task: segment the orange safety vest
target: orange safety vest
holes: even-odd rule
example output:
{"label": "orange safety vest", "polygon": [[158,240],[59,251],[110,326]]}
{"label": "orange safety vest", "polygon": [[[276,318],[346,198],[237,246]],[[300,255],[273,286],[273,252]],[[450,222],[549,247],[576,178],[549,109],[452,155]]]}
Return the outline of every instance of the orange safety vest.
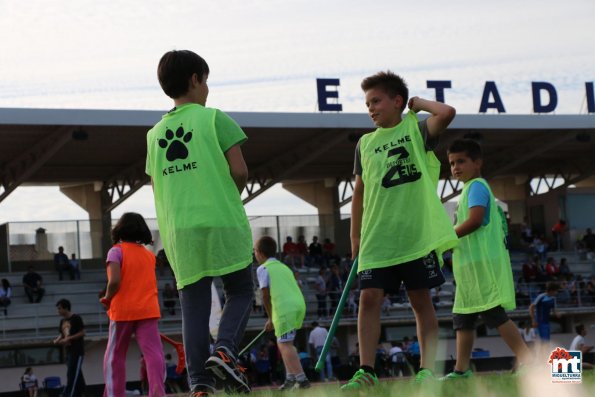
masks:
{"label": "orange safety vest", "polygon": [[154,255],[143,246],[141,244],[124,242],[114,245],[121,248],[122,252],[121,275],[120,287],[118,291],[112,299],[108,313],[110,320],[115,321],[131,321],[155,318],[160,318],[160,308],[158,298],[157,282],[155,272],[156,259]]}

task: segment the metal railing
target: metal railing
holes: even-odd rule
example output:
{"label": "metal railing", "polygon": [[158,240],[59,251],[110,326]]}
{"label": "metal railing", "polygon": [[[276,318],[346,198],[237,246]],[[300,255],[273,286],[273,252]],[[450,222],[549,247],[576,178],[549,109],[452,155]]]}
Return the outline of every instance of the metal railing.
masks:
{"label": "metal railing", "polygon": [[[28,308],[26,314],[11,314],[7,316],[0,315],[0,341],[31,340],[50,340],[56,336],[57,328],[60,319],[53,307],[53,303],[19,306]],[[104,310],[97,300],[97,294],[93,291],[68,292],[69,299],[76,299],[79,310],[74,311],[83,316],[89,337],[107,338],[108,319]],[[585,285],[577,284],[572,292],[558,294],[558,311],[567,312],[595,312],[595,296],[591,295]],[[318,311],[319,303],[314,287],[304,280],[304,293],[307,308],[305,324],[314,320],[325,323],[331,321],[339,295],[326,294],[325,300],[325,311],[320,315]],[[381,317],[382,322],[401,322],[414,321],[414,315],[405,293],[390,296],[390,301],[383,305]],[[455,291],[451,282],[447,282],[438,294],[434,291],[434,302],[438,318],[446,321],[450,318]],[[533,283],[529,285],[530,294],[526,295],[522,292],[517,293],[517,309],[511,314],[527,315],[528,306],[543,289],[543,283]],[[161,331],[167,333],[181,333],[181,317],[179,308],[176,308],[176,315],[170,315],[164,307],[159,325]],[[254,330],[263,328],[266,317],[264,308],[253,312],[249,321],[248,328]],[[348,304],[344,309],[342,320],[343,324],[354,324],[357,320],[357,308]],[[358,304],[359,290],[353,289],[355,299],[353,303]],[[304,273],[307,278],[315,273]]]}

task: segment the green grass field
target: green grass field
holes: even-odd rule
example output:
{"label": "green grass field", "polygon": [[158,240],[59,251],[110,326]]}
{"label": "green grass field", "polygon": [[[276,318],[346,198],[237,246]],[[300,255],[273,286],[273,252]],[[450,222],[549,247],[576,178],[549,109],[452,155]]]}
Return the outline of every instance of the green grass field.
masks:
{"label": "green grass field", "polygon": [[327,396],[338,397],[364,396],[385,397],[393,396],[420,397],[430,396],[453,397],[542,397],[567,397],[571,396],[584,397],[595,395],[595,376],[594,371],[583,371],[583,384],[552,384],[548,377],[547,368],[542,368],[542,374],[527,374],[517,377],[508,373],[504,374],[493,373],[486,375],[480,375],[470,379],[418,385],[413,383],[409,378],[402,380],[383,380],[378,387],[362,389],[362,391],[356,391],[344,392],[339,389],[339,384],[316,384],[310,389],[287,392],[281,392],[274,389],[262,390],[254,390],[251,395],[257,397],[280,396],[303,397],[323,397]]}

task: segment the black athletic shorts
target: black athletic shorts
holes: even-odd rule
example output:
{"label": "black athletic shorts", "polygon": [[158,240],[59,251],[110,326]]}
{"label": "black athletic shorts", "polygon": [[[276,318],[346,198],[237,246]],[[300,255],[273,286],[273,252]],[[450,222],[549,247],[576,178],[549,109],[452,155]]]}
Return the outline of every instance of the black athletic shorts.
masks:
{"label": "black athletic shorts", "polygon": [[480,316],[487,327],[494,329],[507,322],[509,318],[502,306],[497,306],[482,312],[472,313],[467,314],[453,313],[453,329],[456,330],[462,329],[469,330],[475,330],[478,324],[477,320]]}
{"label": "black athletic shorts", "polygon": [[439,286],[446,281],[441,271],[438,259],[436,254],[433,250],[431,253],[421,258],[400,264],[382,268],[369,269],[358,273],[360,289],[377,288],[382,289],[388,293],[398,293],[402,282],[407,290],[430,289]]}

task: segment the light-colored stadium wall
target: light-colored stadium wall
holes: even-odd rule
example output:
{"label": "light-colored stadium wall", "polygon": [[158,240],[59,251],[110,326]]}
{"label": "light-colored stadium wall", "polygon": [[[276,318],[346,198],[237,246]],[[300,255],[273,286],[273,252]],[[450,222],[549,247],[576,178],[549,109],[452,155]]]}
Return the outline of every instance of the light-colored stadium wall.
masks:
{"label": "light-colored stadium wall", "polygon": [[88,184],[79,186],[65,187],[60,187],[60,191],[68,197],[74,202],[89,213],[89,220],[101,219],[101,222],[91,222],[92,233],[102,236],[103,238],[92,241],[92,257],[101,259],[111,246],[111,212],[105,212],[104,210],[111,202],[110,197],[106,196],[107,192],[102,187],[95,184]]}

